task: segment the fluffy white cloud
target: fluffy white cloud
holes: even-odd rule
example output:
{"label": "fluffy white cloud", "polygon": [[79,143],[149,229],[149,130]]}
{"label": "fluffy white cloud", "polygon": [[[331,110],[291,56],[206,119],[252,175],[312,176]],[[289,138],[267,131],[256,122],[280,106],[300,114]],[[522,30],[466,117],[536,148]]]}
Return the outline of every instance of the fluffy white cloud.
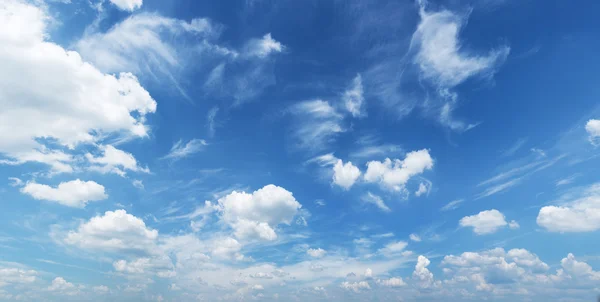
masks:
{"label": "fluffy white cloud", "polygon": [[314,258],[320,258],[324,257],[327,252],[327,251],[324,250],[320,248],[314,249],[310,248],[312,249],[308,249],[307,252],[308,255]]}
{"label": "fluffy white cloud", "polygon": [[35,282],[37,278],[38,272],[34,270],[26,270],[21,268],[5,267],[4,268],[0,267],[0,288],[7,285],[26,284]]}
{"label": "fluffy white cloud", "polygon": [[[552,232],[590,232],[600,229],[600,184],[596,183],[582,190],[581,196],[573,200],[571,200],[559,206],[546,206],[541,208],[537,217],[537,224]],[[566,195],[564,198],[571,197]]]}
{"label": "fluffy white cloud", "polygon": [[359,73],[353,80],[350,88],[344,92],[342,97],[344,104],[346,110],[354,117],[358,117],[365,116],[366,112],[364,106],[365,99],[363,95],[363,91],[362,78]]}
{"label": "fluffy white cloud", "polygon": [[187,157],[200,151],[207,145],[208,145],[206,141],[202,139],[193,139],[184,144],[182,140],[180,140],[175,144],[173,146],[168,154],[162,158],[165,159],[178,160]]}
{"label": "fluffy white cloud", "polygon": [[158,236],[158,231],[148,228],[145,224],[143,220],[128,213],[124,210],[106,211],[103,216],[96,216],[92,218],[87,222],[81,224],[76,231],[69,231],[64,240],[67,244],[74,245],[84,249],[111,251],[128,251],[149,252],[153,247]]}
{"label": "fluffy white cloud", "polygon": [[430,272],[427,267],[431,264],[430,260],[424,256],[418,255],[417,263],[413,272],[413,278],[417,283],[420,288],[429,288],[435,285],[433,273]]}
{"label": "fluffy white cloud", "polygon": [[371,161],[367,163],[367,170],[364,176],[365,181],[370,182],[377,182],[389,189],[396,191],[400,191],[405,189],[405,185],[411,177],[421,174],[425,171],[433,168],[434,162],[427,149],[422,149],[423,150],[409,152],[403,160],[396,159],[392,161],[391,159],[387,158],[384,162],[376,161]]}
{"label": "fluffy white cloud", "polygon": [[577,261],[572,253],[569,253],[566,258],[561,259],[561,265],[565,272],[572,276],[576,278],[590,279],[593,280],[600,281],[600,271],[594,271],[590,265],[584,262]]}
{"label": "fluffy white cloud", "polygon": [[[499,211],[495,209],[483,211],[475,215],[463,217],[459,222],[461,227],[472,227],[474,232],[478,235],[482,235],[494,233],[499,229],[508,225],[503,214]],[[515,225],[513,222],[510,223],[513,223],[513,229]]]}
{"label": "fluffy white cloud", "polygon": [[146,258],[148,257],[140,258],[136,259],[132,261],[120,260],[114,262],[113,265],[114,269],[118,272],[130,274],[137,274],[152,273],[159,277],[172,277],[176,274],[173,270],[173,265],[170,258],[166,256],[157,256],[159,257]]}
{"label": "fluffy white cloud", "polygon": [[390,212],[391,210],[385,203],[381,197],[370,192],[367,192],[366,194],[361,197],[364,202],[373,204],[379,208],[381,210],[385,212]]}
{"label": "fluffy white cloud", "polygon": [[509,46],[490,51],[486,56],[471,55],[467,52],[462,50],[458,35],[462,26],[465,24],[466,18],[446,10],[431,13],[426,11],[422,1],[420,11],[421,20],[411,40],[411,48],[416,49],[415,63],[419,65],[422,77],[441,87],[453,87],[478,74],[489,72],[493,72],[495,67],[504,62],[510,50]]}
{"label": "fluffy white cloud", "polygon": [[150,172],[148,168],[143,168],[139,166],[134,156],[130,153],[118,149],[111,145],[105,145],[99,147],[102,154],[101,156],[95,156],[89,153],[85,155],[86,158],[91,165],[88,170],[90,170],[102,173],[114,173],[122,176],[126,176],[126,170],[137,172],[149,173]]}
{"label": "fluffy white cloud", "polygon": [[592,144],[597,145],[600,141],[600,120],[594,119],[590,119],[586,124],[585,128],[589,136],[589,139]]}
{"label": "fluffy white cloud", "polygon": [[105,294],[109,292],[110,292],[110,290],[107,286],[103,285],[98,285],[100,286],[94,286],[92,289],[95,293],[100,294]]}
{"label": "fluffy white cloud", "polygon": [[357,181],[361,174],[360,170],[350,162],[345,163],[339,158],[333,168],[333,183],[347,190]]}
{"label": "fluffy white cloud", "polygon": [[301,204],[293,197],[292,193],[280,187],[273,185],[268,185],[250,194],[245,192],[239,192],[235,191],[218,200],[218,204],[219,210],[222,214],[222,219],[234,229],[236,237],[241,239],[258,238],[266,240],[275,240],[277,236],[273,228],[280,224],[285,224],[289,225],[301,207]]}
{"label": "fluffy white cloud", "polygon": [[73,284],[65,280],[64,278],[60,277],[56,277],[48,288],[49,291],[65,295],[75,295],[79,293],[79,291],[77,287]]}
{"label": "fluffy white cloud", "polygon": [[105,192],[105,187],[93,181],[82,181],[78,179],[72,181],[60,183],[56,188],[46,185],[33,182],[28,182],[21,190],[22,193],[27,194],[38,200],[46,200],[56,202],[65,206],[81,208],[85,207],[88,202],[93,201],[105,200],[108,196]]}
{"label": "fluffy white cloud", "polygon": [[406,286],[406,283],[399,277],[392,277],[394,278],[386,279],[379,279],[377,280],[377,284],[388,287],[401,287]]}
{"label": "fluffy white cloud", "polygon": [[272,53],[276,53],[284,51],[284,46],[279,42],[273,39],[270,33],[266,33],[261,39],[253,39],[248,42],[246,46],[246,50],[245,54],[249,56],[255,56],[260,58],[264,58],[268,57]]}
{"label": "fluffy white cloud", "polygon": [[111,0],[109,1],[120,9],[120,10],[129,11],[131,12],[137,9],[141,8],[142,4],[143,4],[143,0]]}
{"label": "fluffy white cloud", "polygon": [[349,282],[345,281],[339,286],[344,289],[359,293],[361,290],[370,290],[371,288],[368,282],[364,281],[356,282]]}
{"label": "fluffy white cloud", "polygon": [[83,143],[94,143],[108,135],[117,133],[137,137],[145,137],[149,133],[144,123],[146,114],[155,112],[157,104],[131,73],[121,73],[116,76],[102,73],[92,65],[84,62],[76,51],[67,51],[60,46],[48,41],[47,25],[50,19],[44,10],[29,3],[14,0],[4,1],[0,9],[0,44],[4,46],[0,50],[0,63],[3,67],[0,71],[0,106],[4,109],[0,113],[0,153],[7,157],[2,163],[7,164],[19,164],[32,161],[45,163],[51,166],[54,172],[71,172],[74,159],[70,154],[49,147],[56,144],[72,149]]}

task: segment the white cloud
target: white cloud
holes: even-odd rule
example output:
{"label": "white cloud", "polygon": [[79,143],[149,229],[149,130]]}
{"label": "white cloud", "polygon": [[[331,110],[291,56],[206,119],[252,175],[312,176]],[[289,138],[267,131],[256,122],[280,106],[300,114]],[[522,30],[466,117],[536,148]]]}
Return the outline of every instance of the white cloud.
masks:
{"label": "white cloud", "polygon": [[586,124],[585,128],[588,133],[590,142],[595,145],[598,145],[600,142],[600,120],[594,119],[590,119]]}
{"label": "white cloud", "polygon": [[28,270],[20,268],[8,267],[0,267],[0,287],[7,285],[29,284],[35,282],[37,279],[38,272],[34,270]]}
{"label": "white cloud", "polygon": [[108,173],[113,173],[122,176],[126,176],[126,170],[137,172],[148,173],[150,172],[148,168],[143,168],[139,166],[137,161],[132,154],[118,149],[111,145],[98,146],[102,154],[101,156],[95,156],[89,153],[85,155],[86,158],[91,165],[88,169],[94,171],[105,174]]}
{"label": "white cloud", "polygon": [[413,272],[413,279],[416,280],[417,284],[420,288],[429,288],[435,285],[433,273],[430,272],[427,267],[431,264],[430,260],[424,256],[418,255],[417,263]]}
{"label": "white cloud", "polygon": [[446,10],[431,13],[425,11],[425,6],[421,5],[420,12],[421,20],[412,38],[411,48],[416,48],[415,63],[419,65],[422,77],[441,87],[451,88],[478,74],[493,72],[496,66],[504,62],[511,48],[506,46],[490,51],[486,56],[472,55],[463,49],[458,36],[462,26],[466,23],[466,18]]}
{"label": "white cloud", "polygon": [[132,181],[132,185],[136,188],[143,190],[145,188],[143,183],[142,180],[137,180],[137,179]]}
{"label": "white cloud", "polygon": [[7,179],[11,182],[8,184],[12,187],[18,187],[23,185],[24,183],[21,179],[14,177],[10,177]]}
{"label": "white cloud", "polygon": [[208,133],[210,137],[213,137],[215,133],[216,128],[218,124],[215,120],[217,115],[219,111],[219,107],[215,106],[208,111],[206,118],[207,122],[206,121],[206,126],[208,129]]}
{"label": "white cloud", "polygon": [[600,271],[594,271],[590,265],[586,263],[575,260],[575,256],[570,252],[567,257],[561,260],[561,265],[565,271],[570,275],[576,278],[588,278],[592,280],[600,281]]}
{"label": "white cloud", "polygon": [[450,202],[444,206],[439,210],[444,211],[448,211],[456,209],[460,206],[460,204],[464,202],[464,199],[458,199]]}
{"label": "white cloud", "polygon": [[174,144],[169,153],[161,159],[179,160],[199,152],[206,146],[208,145],[206,141],[202,139],[193,139],[184,144],[182,140],[180,140]]}
{"label": "white cloud", "polygon": [[381,197],[370,192],[367,192],[366,194],[361,197],[364,202],[373,204],[379,208],[381,210],[385,212],[390,212],[391,210],[385,203]]}
{"label": "white cloud", "polygon": [[[536,220],[538,225],[552,232],[592,232],[600,229],[600,184],[597,183],[581,190],[582,192],[578,198],[569,200],[561,205],[546,206],[541,208]],[[568,198],[568,195],[563,198]]]}
{"label": "white cloud", "polygon": [[145,89],[139,83],[136,77],[129,73],[121,73],[116,76],[102,73],[92,65],[84,62],[76,51],[67,51],[60,46],[48,41],[47,25],[50,18],[43,9],[24,2],[9,0],[0,7],[0,42],[3,46],[0,52],[0,61],[3,67],[0,72],[0,105],[3,109],[0,115],[0,153],[9,158],[1,162],[5,164],[19,164],[27,162],[40,162],[50,165],[54,172],[71,172],[74,159],[67,152],[49,148],[46,143],[55,143],[71,150],[83,143],[94,143],[106,136],[114,134],[124,134],[136,137],[146,137],[149,131],[144,123],[146,114],[156,112],[156,103]]}
{"label": "white cloud", "polygon": [[158,256],[160,257],[146,258],[138,258],[132,261],[120,260],[114,262],[113,265],[114,269],[118,272],[129,274],[138,274],[152,273],[159,277],[166,278],[175,276],[176,274],[173,270],[173,265],[170,258],[166,256]]}
{"label": "white cloud", "polygon": [[103,285],[98,285],[100,286],[94,286],[92,289],[95,293],[100,294],[104,294],[110,292],[110,290],[107,286]]}
{"label": "white cloud", "polygon": [[107,199],[108,197],[103,186],[93,181],[82,181],[78,179],[72,181],[60,183],[56,188],[46,185],[33,182],[28,182],[21,190],[22,193],[27,194],[38,200],[45,200],[59,203],[60,204],[71,207],[81,208],[85,207],[88,202],[93,201],[97,201]]}
{"label": "white cloud", "polygon": [[399,277],[393,277],[389,279],[379,279],[377,280],[377,284],[388,287],[401,287],[406,286],[406,283]]}
{"label": "white cloud", "polygon": [[282,52],[284,50],[284,46],[279,42],[273,39],[270,33],[266,33],[261,39],[253,39],[248,42],[246,46],[246,50],[245,54],[249,56],[255,56],[261,58],[267,58],[270,54]]}
{"label": "white cloud", "polygon": [[347,131],[342,125],[343,115],[337,112],[335,108],[330,105],[329,102],[322,100],[309,100],[294,105],[290,108],[290,112],[295,115],[296,119],[294,134],[298,142],[298,147],[313,150],[318,150],[323,148],[333,141],[338,134]]}
{"label": "white cloud", "polygon": [[73,284],[65,280],[64,278],[60,277],[56,277],[52,282],[52,283],[48,288],[49,291],[54,292],[61,294],[68,295],[75,295],[79,293],[79,291],[77,287]]}
{"label": "white cloud", "polygon": [[520,227],[519,223],[517,221],[513,220],[508,223],[508,227],[511,229],[519,229]]}
{"label": "white cloud", "polygon": [[404,241],[397,241],[395,242],[391,242],[385,245],[383,248],[379,249],[379,252],[388,257],[396,255],[404,251],[405,249],[408,245],[408,243]]}
{"label": "white cloud", "polygon": [[148,228],[142,219],[127,213],[125,210],[106,211],[103,216],[96,216],[92,218],[87,222],[83,223],[74,231],[69,231],[63,241],[68,244],[77,246],[84,249],[110,251],[129,251],[148,252],[153,246],[158,236],[158,231]]}
{"label": "white cloud", "polygon": [[429,192],[429,190],[428,186],[423,183],[420,183],[419,186],[418,190],[415,193],[416,196],[418,197]]}
{"label": "white cloud", "polygon": [[344,289],[359,293],[361,290],[370,290],[371,288],[368,282],[364,281],[356,282],[349,282],[345,281],[339,286]]}
{"label": "white cloud", "polygon": [[483,211],[475,215],[463,217],[459,222],[461,227],[472,227],[474,232],[478,235],[482,235],[494,233],[499,229],[508,225],[503,214],[499,211],[495,209]]}
{"label": "white cloud", "polygon": [[415,234],[410,234],[409,237],[410,240],[417,242],[421,242],[421,237]]}
{"label": "white cloud", "polygon": [[350,189],[361,175],[361,171],[357,167],[352,164],[352,162],[348,162],[344,164],[342,160],[338,159],[333,168],[333,183],[345,189],[346,190]]}
{"label": "white cloud", "polygon": [[327,251],[324,250],[320,248],[314,249],[310,248],[312,249],[308,249],[307,252],[308,255],[314,258],[320,258],[324,257],[327,252]]}
{"label": "white cloud", "polygon": [[396,191],[401,191],[405,189],[405,185],[411,177],[421,174],[425,171],[433,168],[434,162],[427,149],[422,149],[422,150],[409,152],[403,161],[396,159],[393,161],[387,157],[384,162],[374,161],[367,162],[367,170],[364,176],[365,182],[377,182],[389,189]]}
{"label": "white cloud", "polygon": [[127,11],[131,12],[140,8],[141,8],[142,4],[143,4],[143,0],[110,0],[110,2],[116,6],[121,10]]}
{"label": "white cloud", "polygon": [[353,117],[359,117],[366,116],[365,105],[364,106],[365,99],[363,95],[363,91],[362,78],[359,73],[353,80],[351,87],[345,91],[342,98],[346,109]]}
{"label": "white cloud", "polygon": [[266,240],[275,240],[277,236],[273,228],[280,224],[285,224],[289,225],[301,207],[301,204],[293,197],[292,193],[280,187],[273,185],[268,185],[250,194],[245,192],[239,192],[235,191],[219,199],[218,202],[219,210],[222,214],[222,219],[234,229],[236,237],[241,239],[254,238],[258,238]]}

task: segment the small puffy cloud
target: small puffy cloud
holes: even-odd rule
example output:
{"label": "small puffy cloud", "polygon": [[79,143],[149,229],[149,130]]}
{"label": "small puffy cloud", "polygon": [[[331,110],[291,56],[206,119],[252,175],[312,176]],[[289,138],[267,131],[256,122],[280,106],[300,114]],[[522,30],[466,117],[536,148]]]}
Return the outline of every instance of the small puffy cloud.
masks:
{"label": "small puffy cloud", "polygon": [[578,198],[568,201],[561,205],[546,206],[541,208],[536,220],[538,225],[551,232],[592,232],[600,229],[600,184],[596,183],[583,190],[581,194]]}
{"label": "small puffy cloud", "polygon": [[277,41],[272,38],[271,33],[267,33],[260,39],[253,39],[247,43],[245,55],[252,57],[252,56],[260,58],[264,58],[268,57],[272,53],[278,53],[283,51],[285,47],[281,43]]}
{"label": "small puffy cloud", "polygon": [[109,292],[110,290],[107,286],[103,285],[98,285],[100,286],[95,286],[91,289],[96,293],[99,294],[104,294]]}
{"label": "small puffy cloud", "polygon": [[152,248],[158,236],[158,231],[148,228],[142,219],[127,213],[124,209],[123,210],[107,211],[101,216],[96,216],[92,218],[87,222],[83,223],[75,230],[69,231],[64,240],[65,243],[77,246],[82,249],[112,251],[128,251],[126,250],[146,252]]}
{"label": "small puffy cloud", "polygon": [[99,146],[99,148],[103,154],[99,156],[95,156],[89,153],[85,155],[86,158],[91,165],[88,170],[99,172],[104,174],[107,173],[113,173],[122,176],[126,176],[126,170],[136,172],[150,173],[149,168],[143,168],[139,166],[137,161],[132,154],[116,148],[111,145]]}
{"label": "small puffy cloud", "polygon": [[28,182],[20,191],[38,200],[45,200],[55,202],[66,206],[80,208],[85,207],[88,202],[93,201],[105,200],[108,196],[105,192],[105,187],[93,181],[82,181],[78,179],[67,182],[62,182],[55,188],[50,186],[33,182]]}
{"label": "small puffy cloud", "polygon": [[370,192],[367,192],[366,194],[362,196],[362,200],[367,203],[370,203],[376,206],[381,210],[385,212],[390,212],[391,210],[385,203],[381,197]]}
{"label": "small puffy cloud", "polygon": [[366,182],[379,183],[386,188],[395,191],[400,191],[405,189],[405,185],[411,177],[421,174],[425,171],[433,168],[434,162],[426,148],[421,150],[409,152],[403,160],[396,159],[392,161],[389,157],[382,162],[378,161],[371,161],[367,163],[367,170],[364,175],[364,179]]}
{"label": "small puffy cloud", "polygon": [[600,271],[594,271],[590,265],[584,262],[577,261],[572,253],[569,253],[566,258],[561,259],[561,265],[565,272],[572,276],[576,278],[584,279],[589,279],[597,281],[600,281]]}
{"label": "small puffy cloud", "polygon": [[428,186],[423,183],[420,183],[419,186],[418,190],[415,193],[416,196],[418,197],[424,194],[428,193],[429,189]]}
{"label": "small puffy cloud", "polygon": [[7,179],[11,182],[8,184],[12,187],[18,187],[23,185],[24,183],[21,179],[14,177],[10,177]]}
{"label": "small puffy cloud", "polygon": [[181,140],[174,144],[169,153],[161,159],[179,160],[199,152],[206,146],[208,145],[206,141],[202,139],[193,139],[185,143]]}
{"label": "small puffy cloud", "polygon": [[324,250],[320,248],[314,249],[310,248],[312,249],[308,249],[307,252],[308,255],[314,258],[320,258],[324,257],[327,252],[327,251]]}
{"label": "small puffy cloud", "polygon": [[145,188],[143,183],[142,180],[133,180],[132,183],[132,185],[136,188],[143,190]]}
{"label": "small puffy cloud", "polygon": [[370,290],[371,288],[368,282],[364,281],[356,282],[350,282],[346,281],[341,283],[340,287],[346,290],[349,290],[357,293],[363,290]]}
{"label": "small puffy cloud", "polygon": [[359,73],[353,80],[350,88],[344,92],[343,96],[343,100],[345,108],[353,117],[360,117],[366,115],[365,107],[364,103],[365,99],[363,95],[363,89],[362,78]]}
{"label": "small puffy cloud", "polygon": [[417,242],[421,242],[421,237],[415,234],[410,234],[409,237],[410,240]]}
{"label": "small puffy cloud", "polygon": [[394,288],[406,286],[406,283],[399,277],[392,277],[394,278],[386,279],[379,279],[377,280],[377,284],[388,287],[390,287]]}
{"label": "small puffy cloud", "polygon": [[600,141],[600,120],[594,119],[590,119],[586,124],[585,128],[589,136],[589,139],[592,144],[597,145]]}
{"label": "small puffy cloud", "polygon": [[463,217],[459,222],[460,227],[472,227],[474,232],[478,235],[482,235],[494,233],[499,229],[508,225],[503,214],[499,211],[495,209],[483,211],[475,215]]}
{"label": "small puffy cloud", "polygon": [[243,239],[258,238],[266,240],[275,240],[277,236],[273,228],[280,224],[285,224],[289,225],[301,207],[301,205],[290,192],[281,187],[273,185],[268,185],[250,194],[245,192],[239,192],[235,191],[218,200],[218,208],[222,215],[222,219],[234,229],[236,237]]}
{"label": "small puffy cloud", "polygon": [[143,4],[143,0],[111,0],[109,1],[121,10],[131,12],[140,8],[141,8],[142,4]]}
{"label": "small puffy cloud", "polygon": [[511,229],[519,229],[520,227],[519,223],[517,221],[513,220],[508,223],[508,227]]}
{"label": "small puffy cloud", "polygon": [[75,295],[79,293],[79,291],[77,287],[73,284],[65,280],[64,278],[60,277],[56,277],[48,288],[49,291],[65,295]]}
{"label": "small puffy cloud", "polygon": [[35,282],[37,279],[38,272],[34,270],[28,270],[20,268],[6,267],[0,267],[0,288],[8,284],[16,285],[23,284],[27,284]]}
{"label": "small puffy cloud", "polygon": [[355,183],[360,176],[361,172],[357,167],[352,164],[352,162],[348,162],[344,164],[342,160],[339,158],[333,168],[333,183],[347,190]]}

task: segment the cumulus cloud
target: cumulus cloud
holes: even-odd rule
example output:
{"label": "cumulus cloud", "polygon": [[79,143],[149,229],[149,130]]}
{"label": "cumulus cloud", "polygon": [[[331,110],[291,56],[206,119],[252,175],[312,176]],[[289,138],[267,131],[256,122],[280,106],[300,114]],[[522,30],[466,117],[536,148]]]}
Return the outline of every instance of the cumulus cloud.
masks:
{"label": "cumulus cloud", "polygon": [[121,73],[117,75],[104,74],[91,64],[85,63],[77,52],[69,51],[54,43],[49,42],[47,26],[50,19],[44,10],[31,4],[19,1],[11,0],[0,6],[0,42],[3,46],[0,52],[0,61],[3,67],[0,73],[0,104],[3,109],[0,115],[0,153],[7,157],[2,163],[7,164],[19,164],[27,162],[38,162],[50,165],[54,172],[72,172],[73,156],[52,146],[59,145],[71,150],[83,143],[94,143],[110,134],[124,134],[134,137],[144,137],[148,135],[148,130],[145,124],[145,115],[156,111],[156,103],[145,89],[139,83],[136,77],[129,73]]}
{"label": "cumulus cloud", "polygon": [[320,258],[324,257],[327,252],[327,251],[324,250],[320,248],[314,249],[310,248],[312,249],[308,249],[307,252],[308,255],[314,258]]}
{"label": "cumulus cloud", "polygon": [[363,290],[370,290],[371,288],[368,282],[364,281],[356,282],[350,282],[346,281],[341,283],[340,287],[346,290],[349,290],[357,293]]}
{"label": "cumulus cloud", "polygon": [[590,119],[586,124],[585,128],[589,136],[589,138],[590,142],[594,145],[598,145],[600,142],[600,120],[594,119]]}
{"label": "cumulus cloud", "polygon": [[[600,184],[596,183],[582,190],[582,193],[576,198],[563,203],[560,205],[554,205],[542,207],[539,212],[536,220],[538,225],[546,229],[551,232],[591,232],[600,229]],[[566,196],[562,199],[570,197]]]}
{"label": "cumulus cloud", "polygon": [[141,8],[142,4],[143,4],[143,0],[111,0],[109,1],[121,10],[127,11],[131,12],[140,8]]}
{"label": "cumulus cloud", "polygon": [[78,288],[73,284],[65,280],[64,278],[60,277],[56,277],[48,288],[48,291],[54,292],[59,294],[68,295],[70,296],[77,295],[79,292]]}
{"label": "cumulus cloud", "polygon": [[174,144],[169,153],[161,159],[179,160],[199,152],[206,146],[208,145],[206,141],[202,139],[193,139],[184,144],[182,140],[180,140]]}
{"label": "cumulus cloud", "polygon": [[420,255],[419,254],[415,268],[412,275],[417,284],[421,288],[429,288],[435,285],[433,273],[430,272],[427,267],[431,264],[430,260],[424,256]]}
{"label": "cumulus cloud", "polygon": [[409,152],[403,160],[396,159],[392,161],[391,159],[387,158],[383,162],[377,161],[371,161],[367,163],[367,170],[364,175],[364,179],[366,182],[379,183],[386,188],[395,191],[401,191],[405,190],[405,185],[411,177],[422,173],[433,168],[434,162],[426,148],[421,150]]}
{"label": "cumulus cloud", "polygon": [[354,117],[361,117],[366,116],[366,112],[364,103],[365,99],[363,95],[363,89],[362,78],[359,73],[353,80],[350,88],[345,91],[342,97],[344,104],[346,110]]}
{"label": "cumulus cloud", "polygon": [[122,176],[126,176],[126,170],[136,172],[148,173],[150,172],[148,168],[144,168],[139,166],[137,161],[132,154],[116,148],[110,144],[98,147],[102,155],[95,156],[88,152],[85,156],[91,166],[87,169],[105,174],[110,172]]}
{"label": "cumulus cloud", "polygon": [[355,182],[357,181],[361,174],[360,170],[350,162],[345,163],[339,158],[333,167],[333,183],[347,190],[354,185]]}
{"label": "cumulus cloud", "polygon": [[126,212],[125,210],[117,210],[115,211],[107,211],[101,216],[95,216],[88,221],[82,224],[75,230],[69,231],[65,237],[64,242],[70,245],[74,245],[84,249],[110,251],[129,251],[148,252],[153,246],[158,236],[158,231],[147,227],[143,220]]}
{"label": "cumulus cloud", "polygon": [[242,239],[259,238],[265,240],[275,240],[278,236],[273,228],[280,224],[285,224],[289,225],[301,207],[301,205],[290,192],[281,187],[273,185],[268,185],[250,194],[245,192],[239,192],[235,191],[219,199],[217,204],[222,215],[222,219],[234,229],[236,237]]}
{"label": "cumulus cloud", "polygon": [[404,241],[394,241],[396,242],[391,242],[385,245],[383,248],[379,249],[379,252],[388,257],[400,254],[402,252],[403,252],[408,245],[408,243]]}
{"label": "cumulus cloud", "polygon": [[429,190],[428,186],[424,183],[420,183],[418,189],[415,193],[416,196],[418,197],[429,192]]}
{"label": "cumulus cloud", "polygon": [[[495,209],[483,211],[475,215],[463,217],[459,222],[460,227],[472,227],[474,232],[478,235],[482,235],[494,233],[501,228],[507,226],[508,224],[505,219],[505,216],[499,211]],[[510,223],[513,223],[513,228],[515,226],[513,222]]]}
{"label": "cumulus cloud", "polygon": [[362,196],[362,200],[366,203],[370,203],[376,206],[381,210],[385,212],[390,212],[391,210],[385,203],[381,197],[370,192],[367,192],[366,194]]}
{"label": "cumulus cloud", "polygon": [[409,237],[409,239],[416,242],[420,242],[421,241],[421,237],[415,234],[410,234]]}
{"label": "cumulus cloud", "polygon": [[88,202],[93,201],[105,200],[108,196],[105,192],[105,187],[93,181],[82,181],[78,179],[72,181],[60,183],[57,187],[53,187],[46,185],[33,182],[28,182],[21,190],[22,193],[27,194],[38,200],[45,200],[59,203],[60,204],[71,207],[81,208],[85,207]]}

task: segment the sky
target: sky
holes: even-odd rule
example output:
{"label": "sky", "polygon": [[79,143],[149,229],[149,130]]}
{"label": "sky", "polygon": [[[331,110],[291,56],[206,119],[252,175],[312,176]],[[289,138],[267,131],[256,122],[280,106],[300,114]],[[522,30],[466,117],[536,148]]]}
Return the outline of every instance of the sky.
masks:
{"label": "sky", "polygon": [[600,69],[598,1],[435,0],[220,0],[2,0],[0,8],[0,301],[589,301],[595,301],[600,292],[600,86],[593,72]]}

